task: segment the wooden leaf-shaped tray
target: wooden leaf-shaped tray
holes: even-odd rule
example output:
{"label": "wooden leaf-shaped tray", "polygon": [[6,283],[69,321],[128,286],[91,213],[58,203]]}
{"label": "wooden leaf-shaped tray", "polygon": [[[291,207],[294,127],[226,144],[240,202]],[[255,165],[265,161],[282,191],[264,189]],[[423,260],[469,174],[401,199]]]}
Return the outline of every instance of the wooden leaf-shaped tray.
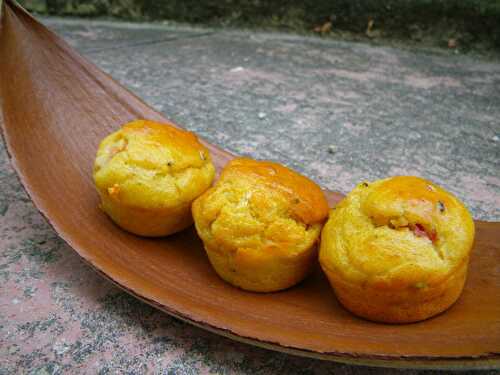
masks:
{"label": "wooden leaf-shaped tray", "polygon": [[[372,323],[355,317],[340,306],[319,269],[301,285],[280,293],[258,294],[241,291],[222,282],[211,268],[198,238],[192,229],[164,239],[146,239],[131,235],[117,228],[97,207],[98,201],[91,177],[92,163],[99,140],[125,122],[138,118],[164,120],[164,118],[79,55],[64,42],[10,0],[3,3],[0,30],[0,101],[3,113],[2,129],[13,166],[35,204],[62,238],[99,272],[130,293],[169,314],[216,333],[266,348],[325,359],[364,364],[409,367],[431,367],[491,368],[500,366],[500,224],[476,221],[477,237],[470,265],[470,273],[463,295],[450,310],[428,321],[405,325],[387,325]],[[232,156],[219,148],[209,145],[217,168],[221,168]],[[341,197],[338,193],[327,192],[331,205]]]}

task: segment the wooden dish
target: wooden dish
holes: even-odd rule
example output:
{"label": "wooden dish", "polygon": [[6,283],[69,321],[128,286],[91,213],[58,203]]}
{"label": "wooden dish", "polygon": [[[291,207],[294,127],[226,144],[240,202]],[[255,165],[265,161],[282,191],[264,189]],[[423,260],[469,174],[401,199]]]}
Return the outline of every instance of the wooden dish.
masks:
{"label": "wooden dish", "polygon": [[[133,295],[174,316],[215,333],[258,346],[300,355],[352,363],[397,367],[453,368],[494,368],[500,365],[500,223],[477,222],[477,239],[470,266],[470,273],[463,295],[450,310],[428,321],[405,325],[384,325],[361,320],[344,310],[337,302],[325,278],[319,270],[298,286],[280,293],[256,294],[238,290],[220,280],[210,266],[198,238],[192,229],[165,239],[143,239],[119,230],[97,207],[98,200],[91,177],[92,163],[99,140],[122,124],[136,118],[147,118],[162,121],[164,118],[79,55],[59,38],[40,24],[15,3],[7,1],[3,4],[0,33],[0,99],[3,112],[2,128],[11,161],[21,181],[35,204],[61,237],[100,273]],[[221,167],[233,156],[214,146],[209,146],[217,168]],[[337,202],[341,195],[327,192],[331,203]]]}

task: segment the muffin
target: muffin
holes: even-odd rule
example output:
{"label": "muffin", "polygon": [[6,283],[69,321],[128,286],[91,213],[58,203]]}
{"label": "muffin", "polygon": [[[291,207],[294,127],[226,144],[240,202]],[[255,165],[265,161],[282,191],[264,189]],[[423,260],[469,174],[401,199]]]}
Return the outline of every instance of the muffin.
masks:
{"label": "muffin", "polygon": [[305,177],[277,163],[240,158],[232,161],[225,167],[217,184],[194,201],[192,209],[196,229],[204,244],[207,254],[212,265],[221,278],[233,285],[249,291],[264,292],[276,291],[290,287],[302,280],[309,272],[317,257],[317,244],[322,226],[328,214],[328,205],[325,197],[319,186]]}
{"label": "muffin", "polygon": [[102,210],[109,215],[114,222],[124,229],[137,235],[154,237],[168,235],[181,230],[192,224],[191,207],[192,201],[209,188],[213,180],[215,172],[208,150],[202,145],[194,134],[177,128],[169,124],[162,124],[145,120],[137,120],[124,125],[121,129],[107,136],[99,146],[95,160],[93,177],[100,197]]}
{"label": "muffin", "polygon": [[449,308],[458,298],[464,286],[470,254],[474,237],[474,223],[468,211],[456,197],[438,186],[421,178],[409,176],[399,176],[359,185],[347,195],[332,212],[322,232],[320,252],[320,263],[342,305],[358,316],[375,321],[391,323],[405,323],[419,321],[433,316]]}

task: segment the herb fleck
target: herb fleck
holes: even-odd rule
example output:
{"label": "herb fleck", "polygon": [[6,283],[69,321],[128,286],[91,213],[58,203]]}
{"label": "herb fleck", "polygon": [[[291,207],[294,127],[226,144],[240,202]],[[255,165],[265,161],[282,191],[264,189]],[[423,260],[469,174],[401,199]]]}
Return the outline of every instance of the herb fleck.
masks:
{"label": "herb fleck", "polygon": [[443,213],[445,210],[445,206],[443,202],[439,201],[438,202],[438,207],[440,212]]}
{"label": "herb fleck", "polygon": [[415,284],[415,287],[419,289],[422,289],[426,287],[426,283],[422,282],[419,282]]}

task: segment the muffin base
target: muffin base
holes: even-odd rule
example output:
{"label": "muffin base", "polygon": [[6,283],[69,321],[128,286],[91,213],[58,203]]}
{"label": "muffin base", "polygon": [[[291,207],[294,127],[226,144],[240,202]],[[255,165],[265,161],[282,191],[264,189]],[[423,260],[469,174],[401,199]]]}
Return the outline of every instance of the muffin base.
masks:
{"label": "muffin base", "polygon": [[225,281],[235,286],[248,291],[261,292],[273,292],[289,288],[295,285],[304,279],[310,272],[317,255],[317,250],[315,246],[299,256],[289,259],[273,256],[262,251],[250,250],[242,250],[230,253],[221,252],[220,250],[205,247],[206,252],[211,263],[217,274]]}
{"label": "muffin base", "polygon": [[421,290],[413,288],[402,291],[378,290],[374,288],[367,288],[347,283],[329,270],[324,270],[340,303],[353,314],[371,321],[396,324],[418,322],[432,317],[446,310],[456,302],[462,291],[466,280],[468,260],[466,260],[452,275],[439,285]]}
{"label": "muffin base", "polygon": [[143,209],[125,206],[115,201],[106,194],[100,194],[101,198],[101,209],[108,214],[115,223],[122,228],[134,234],[147,237],[157,237],[166,236],[180,231],[192,225],[193,221],[191,213],[191,204],[186,204],[178,207],[159,209]]}

